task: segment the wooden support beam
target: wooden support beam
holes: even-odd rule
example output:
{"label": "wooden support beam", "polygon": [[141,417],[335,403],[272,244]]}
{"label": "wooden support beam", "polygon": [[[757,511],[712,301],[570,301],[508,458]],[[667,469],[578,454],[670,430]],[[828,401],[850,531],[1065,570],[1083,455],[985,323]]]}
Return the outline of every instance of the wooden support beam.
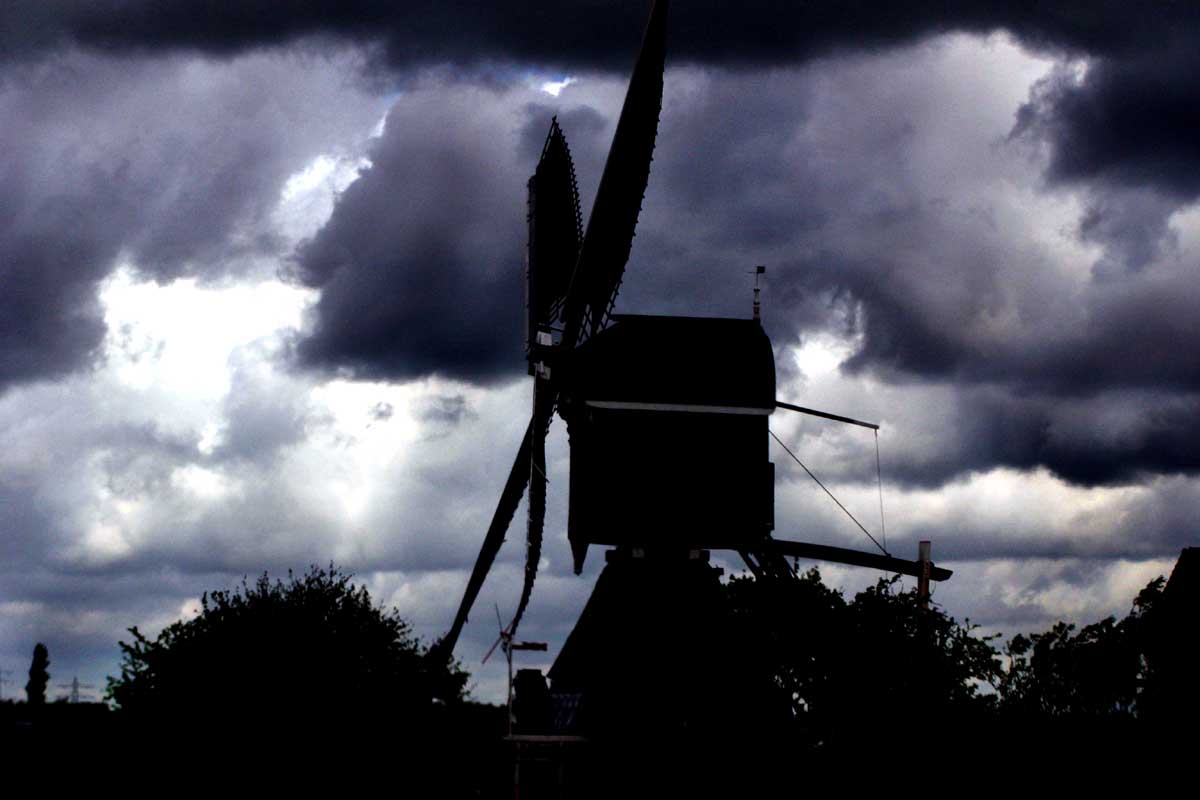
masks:
{"label": "wooden support beam", "polygon": [[826,419],[855,425],[868,428],[874,430],[878,430],[880,425],[813,409],[799,406],[776,400],[776,407]]}
{"label": "wooden support beam", "polygon": [[753,552],[771,553],[800,558],[834,562],[898,573],[920,578],[927,567],[929,580],[940,581],[948,580],[953,574],[951,570],[916,561],[910,561],[886,555],[827,545],[771,539],[767,539],[753,548]]}

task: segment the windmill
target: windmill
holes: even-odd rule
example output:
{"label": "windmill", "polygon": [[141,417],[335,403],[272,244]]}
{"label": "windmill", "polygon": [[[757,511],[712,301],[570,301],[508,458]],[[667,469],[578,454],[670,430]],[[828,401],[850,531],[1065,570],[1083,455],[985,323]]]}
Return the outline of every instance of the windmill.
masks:
{"label": "windmill", "polygon": [[527,320],[526,353],[534,384],[531,416],[452,625],[439,647],[452,651],[527,487],[529,492],[524,580],[516,614],[500,636],[510,642],[528,605],[540,557],[546,504],[545,443],[555,413],[566,422],[571,450],[568,533],[576,575],[581,572],[590,544],[612,546],[591,599],[550,672],[555,685],[588,684],[607,659],[615,618],[658,618],[642,637],[622,627],[623,636],[639,648],[663,650],[661,620],[689,618],[713,596],[714,571],[706,566],[710,549],[738,551],[756,576],[794,578],[787,556],[828,560],[943,580],[951,574],[929,563],[836,547],[774,539],[774,466],[769,460],[768,418],[778,407],[846,423],[878,427],[861,421],[776,401],[773,348],[758,319],[729,319],[617,315],[612,311],[632,244],[651,165],[661,104],[668,2],[659,0],[653,6],[585,231],[570,151],[558,121],[553,119],[535,172],[528,183]]}

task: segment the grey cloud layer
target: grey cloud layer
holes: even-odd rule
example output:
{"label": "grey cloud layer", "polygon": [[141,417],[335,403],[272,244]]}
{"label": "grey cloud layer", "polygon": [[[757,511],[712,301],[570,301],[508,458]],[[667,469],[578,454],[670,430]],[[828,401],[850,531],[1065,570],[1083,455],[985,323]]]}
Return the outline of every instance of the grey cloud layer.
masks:
{"label": "grey cloud layer", "polygon": [[[1194,194],[1196,171],[1194,70],[1200,35],[1200,10],[1192,3],[1141,4],[1112,0],[1025,4],[991,0],[947,4],[927,0],[867,5],[830,0],[803,3],[750,0],[738,3],[676,3],[672,11],[671,56],[685,62],[743,67],[793,64],[839,52],[878,50],[957,30],[983,34],[1006,29],[1029,47],[1093,58],[1093,69],[1078,87],[1051,87],[1041,98],[1051,104],[1049,127],[1057,132],[1054,172],[1069,177],[1105,172],[1158,183]],[[262,0],[224,5],[197,2],[161,3],[115,0],[85,4],[25,0],[6,4],[0,15],[0,41],[11,58],[33,57],[69,44],[122,54],[185,50],[225,55],[250,49],[332,38],[368,43],[391,69],[431,63],[479,64],[493,62],[537,63],[571,69],[627,67],[646,8],[639,3],[391,3],[380,0],[279,3]],[[1189,170],[1162,169],[1179,159]]]}
{"label": "grey cloud layer", "polygon": [[[8,3],[0,12],[0,48],[10,56],[0,76],[0,371],[3,552],[10,643],[53,631],[52,655],[89,649],[113,660],[115,639],[129,621],[177,617],[182,600],[245,573],[327,561],[405,575],[394,599],[436,633],[445,622],[515,446],[527,403],[503,382],[519,374],[524,188],[551,114],[557,111],[573,146],[586,208],[598,177],[643,12],[637,4],[552,4],[539,16],[511,5],[307,4],[286,15],[274,4],[229,4],[203,15],[181,2],[150,16],[138,2],[98,4]],[[855,4],[804,4],[808,18],[781,24],[800,4],[773,4],[772,16],[755,16],[752,3],[675,5],[671,69],[655,167],[619,310],[746,315],[749,265],[768,263],[767,320],[779,349],[831,334],[854,343],[839,390],[810,403],[804,366],[781,362],[791,399],[885,422],[885,475],[903,485],[953,490],[997,465],[1054,474],[1119,498],[1070,527],[1047,529],[1042,507],[1019,520],[983,515],[989,494],[965,495],[955,513],[918,515],[946,558],[1140,558],[1169,554],[1192,536],[1200,411],[1195,237],[1183,227],[1197,195],[1193,22],[1186,4],[1132,17],[1129,3],[1042,6],[1027,18],[1000,4],[913,4],[889,13],[851,14]],[[350,523],[331,484],[363,482],[336,458],[349,443],[307,399],[325,373],[282,372],[249,350],[230,363],[233,391],[218,408],[225,436],[209,455],[197,451],[200,429],[161,422],[171,399],[80,387],[87,373],[60,384],[28,382],[88,366],[105,331],[95,287],[125,258],[151,278],[231,276],[292,252],[295,279],[321,290],[311,333],[296,344],[301,364],[399,381],[440,374],[501,388],[480,396],[466,384],[420,396],[411,407],[373,397],[362,405],[364,439],[386,426],[414,424],[419,432],[376,474],[383,476],[362,517]],[[389,89],[402,88],[361,177],[341,194],[329,223],[294,252],[269,219],[286,180],[320,153],[357,157],[384,104],[358,81],[370,56]],[[1065,61],[1028,95],[977,40],[922,39],[933,32],[998,28]],[[114,501],[145,503],[131,554],[88,561],[82,543]],[[852,487],[873,479],[873,463],[827,433],[807,439],[837,480]],[[561,536],[547,540],[553,567],[538,585],[547,606],[577,604],[588,583],[557,583],[567,563]],[[239,484],[241,495],[203,503],[169,478],[194,465]],[[526,60],[584,70],[556,101],[523,85]],[[510,544],[480,609],[515,596],[521,552]],[[378,43],[362,60],[323,57],[323,35]],[[780,533],[842,542],[842,528],[805,507],[805,528]],[[480,653],[492,640],[486,613],[467,634]],[[552,518],[562,519],[562,461],[551,488]],[[448,61],[469,69],[409,70],[416,63]],[[306,39],[297,52],[244,51]]]}
{"label": "grey cloud layer", "polygon": [[[1089,187],[1079,207],[1070,189],[1041,190],[1046,160],[1009,135],[1032,101],[1015,91],[1002,44],[982,53],[965,38],[872,57],[832,59],[806,69],[732,73],[688,69],[671,72],[655,164],[619,310],[745,315],[748,264],[768,262],[768,325],[779,347],[825,331],[858,338],[845,368],[900,385],[928,382],[961,386],[952,408],[954,423],[935,430],[938,454],[895,453],[896,480],[934,486],[977,469],[1047,467],[1068,480],[1087,484],[1138,481],[1144,474],[1194,472],[1200,367],[1179,353],[1200,345],[1195,269],[1198,253],[1179,249],[1165,220],[1147,236],[1136,208],[1163,220],[1179,203],[1151,190],[1112,189],[1103,208]],[[308,363],[403,379],[437,373],[483,382],[518,373],[523,184],[547,118],[558,110],[579,165],[585,204],[599,170],[620,82],[601,81],[589,96],[568,87],[559,103],[524,104],[519,92],[482,90],[444,76],[400,99],[372,156],[375,162],[341,198],[329,223],[298,254],[305,282],[322,290],[316,333],[298,351]],[[1146,254],[1144,268],[1124,268],[1130,249]]]}
{"label": "grey cloud layer", "polygon": [[[1089,58],[1088,70],[1061,69],[1038,86],[1009,128],[1014,140],[1045,144],[1048,182],[1077,188],[1089,198],[1078,232],[1106,253],[1094,268],[1108,285],[1023,287],[1020,299],[998,275],[1031,258],[986,230],[987,201],[951,216],[938,195],[914,201],[912,110],[871,116],[847,103],[844,115],[873,129],[841,131],[855,143],[853,177],[838,177],[849,165],[823,141],[804,142],[803,111],[806,91],[868,92],[866,86],[762,88],[771,72],[740,72],[664,121],[664,141],[673,125],[689,134],[687,157],[656,166],[650,197],[692,212],[692,225],[719,218],[723,226],[686,242],[644,225],[634,258],[653,259],[659,275],[673,275],[671,262],[706,260],[736,244],[744,251],[789,252],[794,268],[775,288],[795,312],[796,333],[835,316],[866,334],[850,365],[899,380],[1013,381],[1051,393],[1095,392],[1116,385],[1194,391],[1198,370],[1164,350],[1164,340],[1195,340],[1194,291],[1177,275],[1132,285],[1122,276],[1172,258],[1170,218],[1196,192],[1193,55],[1187,5],[1141,16],[1116,3],[1015,12],[1006,4],[914,4],[863,15],[844,4],[718,6],[681,4],[674,10],[672,52],[681,60],[759,67],[839,51],[895,45],[939,31],[1009,29],[1027,44]],[[10,384],[84,365],[102,331],[93,288],[121,254],[158,276],[227,270],[238,254],[279,250],[260,221],[287,175],[311,157],[322,137],[318,107],[344,107],[345,99],[289,96],[278,63],[242,68],[237,83],[192,61],[169,61],[167,78],[145,61],[63,60],[44,56],[69,43],[125,55],[192,50],[229,54],[318,34],[385,41],[394,63],[542,60],[569,52],[574,65],[624,63],[642,10],[628,6],[404,7],[376,3],[306,4],[285,15],[273,4],[244,4],[200,13],[182,3],[150,15],[139,2],[87,5],[10,4],[2,28],[33,62],[10,67],[3,97],[11,108],[3,196],[14,212],[0,239],[8,285],[0,380]],[[489,381],[520,370],[510,344],[518,331],[519,276],[504,260],[520,260],[520,212],[511,199],[529,165],[513,157],[512,124],[500,94],[440,102],[427,86],[406,99],[373,154],[374,164],[342,199],[332,221],[299,255],[300,277],[323,290],[316,334],[300,345],[303,361],[367,376],[411,377],[435,372]],[[581,134],[602,128],[587,105],[565,110]],[[980,324],[999,310],[1020,315],[1020,330]],[[583,175],[602,152],[573,137]],[[667,310],[705,310],[685,286]],[[789,202],[796,182],[815,187],[803,208]],[[1050,344],[1028,333],[1053,325],[1061,329]],[[524,137],[535,142],[541,127],[530,113]],[[59,133],[48,140],[40,127],[49,119]]]}
{"label": "grey cloud layer", "polygon": [[[516,443],[521,431],[505,429],[529,400],[524,390],[489,391],[487,405],[479,406],[480,391],[435,386],[410,386],[387,420],[375,413],[382,400],[361,403],[360,413],[338,421],[312,394],[319,385],[308,376],[291,374],[258,346],[236,350],[230,391],[212,405],[223,432],[210,452],[200,446],[205,409],[172,415],[172,398],[153,387],[136,389],[115,378],[115,370],[10,391],[0,401],[0,553],[4,556],[0,602],[0,660],[10,668],[29,656],[20,650],[42,640],[51,646],[55,677],[76,673],[95,684],[116,667],[118,639],[132,623],[152,630],[181,615],[185,601],[268,569],[275,574],[333,560],[345,569],[366,573],[402,571],[408,585],[439,574],[454,584],[484,524],[496,481],[507,465],[507,447],[479,448],[480,440]],[[441,631],[448,588],[435,596],[406,598],[404,606],[427,638]],[[380,461],[361,461],[364,442],[393,441]],[[513,582],[493,585],[494,599],[519,582],[519,565],[513,565]],[[519,561],[520,551],[509,547],[500,564]],[[563,496],[551,505],[555,518],[564,517]],[[362,397],[395,396],[383,387]],[[357,492],[365,501],[353,506],[346,497]],[[409,439],[394,427],[414,429]]]}

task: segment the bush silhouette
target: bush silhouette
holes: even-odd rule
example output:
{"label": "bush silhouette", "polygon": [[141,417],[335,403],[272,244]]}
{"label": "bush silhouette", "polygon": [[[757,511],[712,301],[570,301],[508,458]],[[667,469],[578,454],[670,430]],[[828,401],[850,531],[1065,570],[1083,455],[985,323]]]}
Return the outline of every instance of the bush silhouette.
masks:
{"label": "bush silhouette", "polygon": [[108,695],[130,720],[152,720],[157,724],[200,726],[241,718],[288,724],[283,730],[294,733],[337,720],[410,720],[426,717],[434,704],[462,700],[467,676],[453,664],[431,657],[396,611],[376,609],[364,587],[354,587],[350,577],[331,566],[327,569],[312,567],[305,575],[272,582],[265,573],[251,585],[244,581],[239,589],[204,594],[198,616],[171,624],[153,641],[132,627],[133,642],[119,642],[123,654],[120,678],[109,678]]}

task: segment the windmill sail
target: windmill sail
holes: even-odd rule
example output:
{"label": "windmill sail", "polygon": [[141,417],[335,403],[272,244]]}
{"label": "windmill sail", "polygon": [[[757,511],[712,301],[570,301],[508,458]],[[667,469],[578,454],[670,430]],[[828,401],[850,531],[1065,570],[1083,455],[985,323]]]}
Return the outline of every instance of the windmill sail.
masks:
{"label": "windmill sail", "polygon": [[550,391],[538,391],[547,388],[539,378],[535,390],[533,419],[531,423],[531,443],[525,567],[522,591],[517,609],[509,627],[510,634],[515,634],[529,602],[540,560],[546,507],[546,494],[548,481],[545,471],[545,443],[548,426],[552,418],[554,398]]}
{"label": "windmill sail", "polygon": [[531,419],[520,446],[475,564],[457,613],[449,632],[438,644],[446,656],[452,652],[484,580],[504,540],[505,534],[518,506],[529,478],[529,470],[532,435],[535,425]]}
{"label": "windmill sail", "polygon": [[[529,184],[529,243],[527,273],[527,350],[535,380],[533,414],[503,490],[453,624],[438,646],[446,656],[452,652],[527,486],[532,482],[527,529],[527,558],[521,600],[508,632],[511,636],[528,603],[540,556],[545,510],[545,436],[558,400],[558,388],[542,360],[551,350],[570,351],[579,340],[603,328],[627,261],[649,173],[661,104],[667,5],[666,0],[658,0],[653,8],[595,200],[586,235],[580,240],[579,200],[570,153],[557,122],[553,122],[537,169]],[[552,345],[550,326],[556,318],[561,320],[563,335],[558,345]]]}
{"label": "windmill sail", "polygon": [[[590,217],[587,234],[580,245],[570,286],[557,283],[563,258],[579,240],[578,197],[568,148],[555,119],[539,166],[530,182],[530,287],[542,303],[564,302],[564,333],[560,344],[569,351],[580,337],[574,326],[583,323],[589,336],[603,327],[629,256],[652,159],[662,97],[667,1],[659,0],[652,10]],[[553,413],[556,392],[540,373],[535,383],[525,572],[521,598],[509,631],[514,633],[528,604],[540,559],[545,510],[545,435]],[[534,187],[556,201],[547,209]],[[574,210],[573,219],[561,219],[568,207]]]}
{"label": "windmill sail", "polygon": [[661,107],[668,1],[658,0],[653,8],[622,109],[575,268],[563,313],[564,345],[570,347],[598,332],[606,323],[628,259],[649,175]]}
{"label": "windmill sail", "polygon": [[527,338],[526,351],[530,354],[532,375],[538,332],[549,327],[551,320],[557,318],[577,259],[582,235],[582,224],[578,192],[573,164],[565,137],[555,118],[552,122],[537,168],[528,183],[528,239],[526,285]]}

